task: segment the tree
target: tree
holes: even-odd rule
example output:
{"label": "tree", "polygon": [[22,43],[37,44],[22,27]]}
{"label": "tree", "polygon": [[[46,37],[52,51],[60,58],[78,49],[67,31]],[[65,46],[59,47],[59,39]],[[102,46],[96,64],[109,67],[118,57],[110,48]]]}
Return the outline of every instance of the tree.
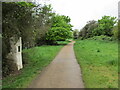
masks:
{"label": "tree", "polygon": [[55,15],[52,19],[53,22],[52,23],[51,29],[47,32],[46,36],[46,40],[50,43],[54,43],[59,40],[64,40],[69,38],[72,37],[72,25],[70,23],[70,18],[68,16],[60,15],[62,16],[58,15]]}
{"label": "tree", "polygon": [[52,9],[50,5],[38,5],[38,6],[32,3],[22,2],[3,2],[2,5],[2,32],[2,42],[3,50],[2,48],[3,66],[3,75],[6,75],[10,73],[12,69],[11,68],[10,70],[11,66],[15,66],[10,64],[12,63],[9,63],[13,60],[8,60],[6,57],[10,51],[10,45],[9,40],[12,36],[13,37],[16,39],[16,42],[19,37],[22,37],[22,43],[23,49],[25,48],[29,48],[33,47],[39,43],[41,43],[40,39],[41,40],[44,37],[46,32],[48,31],[51,26],[51,22],[52,15],[55,13],[52,13]]}
{"label": "tree", "polygon": [[2,19],[2,47],[3,45],[2,52],[3,50],[2,55],[2,59],[3,63],[2,61],[3,71],[3,76],[5,76],[11,73],[14,68],[12,66],[16,67],[15,66],[13,62],[13,60],[6,58],[6,57],[10,51],[10,49],[11,49],[9,40],[11,37],[15,37],[16,42],[18,38],[21,37],[22,37],[23,43],[23,48],[27,42],[27,45],[31,45],[35,43],[34,41],[33,26],[32,28],[33,22],[33,20],[32,15],[33,11],[32,9],[37,6],[36,5],[32,3],[20,2],[3,2],[2,5],[2,16],[3,14]]}
{"label": "tree", "polygon": [[112,36],[112,30],[114,26],[116,23],[116,17],[107,16],[103,16],[102,19],[98,20],[98,27],[96,29],[95,28],[93,32],[95,36],[103,35]]}
{"label": "tree", "polygon": [[83,39],[92,37],[93,35],[92,31],[98,27],[98,25],[97,21],[93,20],[89,21],[88,21],[86,25],[81,29],[83,30],[80,30],[79,35],[79,36],[83,38]]}
{"label": "tree", "polygon": [[46,43],[45,38],[46,32],[51,28],[52,22],[52,18],[55,14],[52,10],[52,9],[51,5],[43,5],[45,6],[38,5],[35,9],[36,13],[35,11],[34,18],[34,25],[35,29],[34,32],[36,35],[36,43],[37,45],[41,45]]}
{"label": "tree", "polygon": [[76,28],[73,32],[74,39],[77,39],[79,35],[79,30],[77,29]]}

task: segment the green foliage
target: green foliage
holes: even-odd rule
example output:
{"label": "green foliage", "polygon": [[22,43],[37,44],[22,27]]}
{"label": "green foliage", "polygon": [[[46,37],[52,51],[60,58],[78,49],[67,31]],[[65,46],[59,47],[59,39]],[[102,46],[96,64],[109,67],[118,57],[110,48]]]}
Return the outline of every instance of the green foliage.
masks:
{"label": "green foliage", "polygon": [[53,17],[55,13],[53,13],[51,5],[45,5],[41,7],[41,6],[36,7],[35,12],[36,10],[35,15],[33,15],[35,19],[34,21],[35,25],[34,23],[35,29],[35,31],[34,32],[36,36],[36,43],[37,45],[41,45],[46,44],[45,36],[48,31],[51,27],[52,23],[52,17]]}
{"label": "green foliage", "polygon": [[3,80],[2,85],[3,83],[2,87],[5,88],[27,88],[27,87],[34,78],[39,74],[40,74],[40,71],[49,64],[50,64],[50,63],[54,58],[63,46],[42,46],[40,47],[36,47],[29,49],[24,50],[23,53],[23,58],[25,65],[24,63],[24,68],[17,74],[19,75],[12,75],[5,78]]}
{"label": "green foliage", "polygon": [[[22,41],[23,49],[26,48],[30,48],[35,46],[41,43],[40,39],[41,40],[44,36],[45,38],[45,34],[49,29],[51,25],[51,19],[50,19],[54,13],[52,13],[52,9],[50,5],[40,5],[36,6],[36,5],[32,3],[22,2],[3,2],[2,5],[2,38],[3,42],[2,44],[3,48],[2,52],[3,58],[3,64],[4,62],[3,70],[4,68],[6,69],[2,72],[4,73],[8,73],[5,70],[7,70],[6,68],[8,67],[8,72],[10,70],[9,66],[8,66],[7,66],[10,61],[7,61],[6,56],[10,51],[10,46],[9,39],[14,36],[17,42],[18,37],[22,36]],[[43,41],[42,42],[43,44]]]}
{"label": "green foliage", "polygon": [[113,37],[116,39],[118,39],[118,25],[114,26],[113,31],[112,29]]}
{"label": "green foliage", "polygon": [[47,34],[46,40],[54,41],[63,40],[70,38],[71,32],[66,29],[67,28],[59,27],[53,27]]}
{"label": "green foliage", "polygon": [[98,26],[95,30],[94,28],[93,34],[96,36],[103,35],[112,36],[113,34],[112,35],[112,30],[114,26],[116,23],[116,17],[107,16],[103,16],[102,19],[98,20]]}
{"label": "green foliage", "polygon": [[[2,21],[2,31],[3,29],[2,36],[3,43],[2,44],[3,48],[2,52],[3,58],[3,75],[5,76],[9,74],[13,71],[9,63],[13,62],[13,60],[10,60],[6,59],[7,54],[10,52],[10,44],[9,40],[11,37],[15,37],[16,42],[18,38],[21,37],[22,37],[22,45],[23,49],[45,44],[49,41],[49,43],[52,43],[57,40],[64,40],[72,36],[71,28],[72,26],[70,23],[70,18],[67,16],[61,15],[63,16],[58,15],[54,15],[56,14],[52,11],[52,9],[51,5],[36,5],[32,3],[28,2],[3,2],[2,5],[2,16],[3,14]],[[46,34],[47,32],[47,36],[46,38]],[[51,34],[52,32],[52,36]]]}
{"label": "green foliage", "polygon": [[21,6],[19,7],[23,6],[24,8],[24,6],[29,7],[35,7],[36,5],[32,3],[22,2],[15,2],[19,5]]}
{"label": "green foliage", "polygon": [[85,39],[87,40],[77,40],[74,46],[75,54],[79,64],[80,64],[82,70],[83,78],[85,85],[86,88],[118,88],[118,43],[116,42],[108,42],[99,40],[95,40],[93,39],[89,40]]}
{"label": "green foliage", "polygon": [[73,32],[74,39],[77,39],[79,35],[79,33],[78,29],[75,29]]}
{"label": "green foliage", "polygon": [[14,3],[16,2],[6,3],[4,2],[2,6],[3,6],[3,18],[2,16],[3,22],[2,20],[3,24],[3,35],[2,33],[3,38],[7,39],[14,36],[14,37],[18,37],[21,36],[23,40],[23,48],[27,48],[32,47],[37,44],[39,43],[37,41],[45,36],[45,34],[49,29],[51,25],[51,19],[50,19],[54,13],[52,13],[52,10],[51,5],[45,5],[43,6],[39,5],[37,6],[31,3],[24,2],[20,2]]}
{"label": "green foliage", "polygon": [[111,60],[107,62],[109,65],[114,66],[112,65],[117,66],[118,64],[118,60],[114,60],[116,59],[112,60]]}
{"label": "green foliage", "polygon": [[80,29],[79,37],[82,37],[82,39],[88,38],[93,36],[93,35],[92,31],[98,27],[98,23],[96,21],[92,20],[88,22],[87,23],[81,31]]}
{"label": "green foliage", "polygon": [[3,59],[2,66],[2,75],[3,77],[7,77],[8,75],[17,73],[18,72],[17,67],[15,63],[12,62],[15,62],[11,59],[9,59],[3,58],[2,61]]}
{"label": "green foliage", "polygon": [[[16,66],[13,64],[12,63],[14,61],[6,59],[6,55],[10,52],[10,47],[11,49],[9,39],[12,37],[16,37],[16,41],[20,35],[23,39],[24,40],[23,44],[24,46],[24,43],[29,36],[29,39],[31,39],[32,42],[32,38],[33,34],[30,38],[29,35],[31,34],[31,31],[27,31],[29,30],[25,28],[30,28],[30,27],[32,23],[28,23],[32,21],[31,13],[32,13],[31,9],[34,7],[25,6],[21,6],[20,4],[13,2],[3,2],[2,5],[2,43],[3,41],[2,45],[3,47],[2,49],[3,53],[2,51],[3,63],[3,73],[4,77],[6,73],[7,76],[9,73],[9,72],[13,72],[13,70],[12,69],[14,68],[11,69],[12,66],[9,65],[12,64],[10,65]],[[26,34],[25,36],[26,32],[28,32],[27,35]]]}
{"label": "green foliage", "polygon": [[66,45],[71,42],[70,40],[67,40],[63,41],[57,41],[57,45]]}
{"label": "green foliage", "polygon": [[118,22],[118,40],[120,40],[120,19]]}
{"label": "green foliage", "polygon": [[[3,13],[2,11],[3,16],[2,19],[3,29],[1,30],[3,30],[2,34],[4,41],[10,38],[10,37],[14,37],[19,38],[17,37],[21,36],[23,40],[23,46],[24,48],[24,44],[28,43],[29,41],[30,43],[30,40],[34,42],[33,40],[34,34],[32,34],[33,31],[28,29],[31,29],[29,28],[33,29],[32,26],[33,23],[32,22],[33,20],[31,19],[33,19],[31,15],[32,15],[32,8],[33,8],[35,7],[24,6],[18,3],[10,2],[12,3],[7,3],[3,2],[2,5],[3,11],[2,9]],[[26,4],[25,2],[21,2],[21,3],[25,3]]]}
{"label": "green foliage", "polygon": [[88,22],[87,23],[81,31],[80,30],[79,37],[81,37],[83,39],[90,38],[90,37],[103,35],[110,36],[114,35],[114,37],[117,37],[117,32],[118,34],[117,30],[115,30],[113,31],[114,26],[116,23],[117,22],[116,17],[107,16],[103,16],[102,19],[98,20],[97,22],[93,20]]}
{"label": "green foliage", "polygon": [[114,41],[116,40],[112,37],[107,36],[103,35],[99,36],[95,36],[87,39],[92,40],[106,41]]}
{"label": "green foliage", "polygon": [[53,23],[52,21],[52,25],[51,28],[46,35],[46,40],[50,42],[56,42],[54,41],[64,40],[72,37],[72,30],[71,32],[72,28],[71,29],[72,25],[70,23],[70,18],[67,16],[61,15],[63,16],[57,15],[55,15],[52,19]]}

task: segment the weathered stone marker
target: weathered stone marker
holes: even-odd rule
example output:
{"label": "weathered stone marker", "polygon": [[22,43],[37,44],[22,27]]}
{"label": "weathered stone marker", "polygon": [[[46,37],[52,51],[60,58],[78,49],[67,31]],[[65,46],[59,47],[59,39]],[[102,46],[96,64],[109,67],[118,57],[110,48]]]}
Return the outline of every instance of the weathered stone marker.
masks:
{"label": "weathered stone marker", "polygon": [[14,37],[13,37],[11,38],[10,39],[10,44],[11,48],[10,52],[7,57],[8,58],[13,60],[14,62],[12,63],[15,63],[17,67],[17,68],[19,71],[22,67],[23,69],[22,60],[22,44],[21,37],[18,37],[20,38],[16,41],[18,42],[16,42]]}

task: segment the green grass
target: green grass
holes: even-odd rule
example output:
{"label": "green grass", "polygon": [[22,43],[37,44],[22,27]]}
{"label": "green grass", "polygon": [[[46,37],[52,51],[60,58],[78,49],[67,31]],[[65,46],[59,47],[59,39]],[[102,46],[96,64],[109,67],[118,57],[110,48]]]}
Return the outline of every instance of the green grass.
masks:
{"label": "green grass", "polygon": [[67,40],[65,41],[57,41],[57,44],[62,45],[66,45],[72,41]]}
{"label": "green grass", "polygon": [[3,88],[26,88],[33,79],[39,74],[41,70],[49,64],[50,64],[50,63],[54,58],[63,46],[59,45],[60,46],[44,46],[36,47],[29,49],[23,50],[23,58],[25,63],[28,63],[26,64],[25,64],[24,68],[20,71],[21,73],[19,75],[9,76],[4,79],[3,80]]}
{"label": "green grass", "polygon": [[118,46],[117,42],[111,41],[103,41],[88,39],[90,40],[77,40],[74,46],[75,54],[79,64],[80,64],[82,71],[83,80],[86,88],[118,88]]}

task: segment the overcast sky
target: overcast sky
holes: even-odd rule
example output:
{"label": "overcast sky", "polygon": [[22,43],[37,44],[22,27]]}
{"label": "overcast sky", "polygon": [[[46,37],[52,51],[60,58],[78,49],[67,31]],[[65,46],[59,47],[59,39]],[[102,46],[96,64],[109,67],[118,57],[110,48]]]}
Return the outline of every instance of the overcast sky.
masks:
{"label": "overcast sky", "polygon": [[49,2],[52,6],[54,11],[56,11],[56,13],[63,15],[69,16],[71,19],[71,24],[74,26],[73,29],[79,29],[79,30],[84,27],[87,21],[92,20],[96,20],[101,19],[102,16],[106,15],[118,17],[118,1],[120,0],[38,0],[39,3],[46,3],[47,5]]}

